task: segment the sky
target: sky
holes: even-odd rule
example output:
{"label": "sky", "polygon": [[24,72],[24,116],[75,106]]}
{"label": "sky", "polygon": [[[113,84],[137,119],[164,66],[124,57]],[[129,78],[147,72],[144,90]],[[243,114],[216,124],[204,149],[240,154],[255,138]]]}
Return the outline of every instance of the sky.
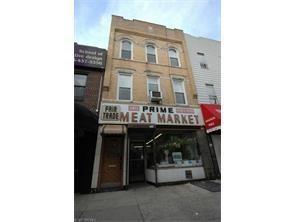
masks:
{"label": "sky", "polygon": [[221,14],[220,11],[221,5],[220,0],[74,0],[74,19],[75,41],[79,44],[89,45],[107,49],[108,47],[109,35],[112,15],[118,15],[130,20],[135,19],[163,25],[169,28],[175,28],[183,30],[186,33],[195,36],[208,38],[220,41],[220,25],[221,21],[220,18]]}

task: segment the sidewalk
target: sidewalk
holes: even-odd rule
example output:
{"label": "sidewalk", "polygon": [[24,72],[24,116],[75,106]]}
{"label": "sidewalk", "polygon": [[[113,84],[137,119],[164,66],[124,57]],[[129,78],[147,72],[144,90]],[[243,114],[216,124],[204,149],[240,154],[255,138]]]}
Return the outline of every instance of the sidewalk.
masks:
{"label": "sidewalk", "polygon": [[83,195],[75,195],[75,222],[85,222],[114,221],[197,221],[204,222],[208,221],[213,222],[220,222],[220,208],[221,192],[210,192],[206,190],[188,183],[187,184],[168,186],[162,186],[157,188],[151,185],[144,185],[132,188],[126,191],[120,191]]}

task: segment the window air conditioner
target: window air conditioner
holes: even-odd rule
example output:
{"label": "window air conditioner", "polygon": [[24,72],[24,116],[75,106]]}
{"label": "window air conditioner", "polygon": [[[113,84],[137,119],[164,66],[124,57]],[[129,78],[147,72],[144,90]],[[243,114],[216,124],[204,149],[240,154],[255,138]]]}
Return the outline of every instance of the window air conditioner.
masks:
{"label": "window air conditioner", "polygon": [[162,92],[160,91],[150,91],[150,101],[153,102],[157,102],[161,100],[162,100]]}

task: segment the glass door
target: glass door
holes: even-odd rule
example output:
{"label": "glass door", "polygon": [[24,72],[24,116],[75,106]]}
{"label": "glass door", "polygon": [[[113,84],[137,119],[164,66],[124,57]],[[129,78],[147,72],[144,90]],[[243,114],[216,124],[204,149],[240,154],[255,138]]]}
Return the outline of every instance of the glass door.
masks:
{"label": "glass door", "polygon": [[129,158],[129,181],[130,183],[137,182],[144,182],[145,180],[145,174],[144,169],[145,171],[144,150],[144,141],[131,141],[130,145]]}

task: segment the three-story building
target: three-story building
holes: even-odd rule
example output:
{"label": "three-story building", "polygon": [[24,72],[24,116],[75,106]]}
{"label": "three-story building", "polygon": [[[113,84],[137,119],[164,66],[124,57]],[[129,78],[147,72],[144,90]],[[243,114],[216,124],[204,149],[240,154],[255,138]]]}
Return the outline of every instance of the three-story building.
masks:
{"label": "three-story building", "polygon": [[198,102],[201,107],[205,124],[205,127],[208,134],[209,145],[214,166],[215,173],[218,178],[221,176],[221,104],[221,42],[219,41],[201,37],[196,37],[185,33],[186,44],[187,42],[188,51],[197,92],[198,92]]}
{"label": "three-story building", "polygon": [[212,177],[212,164],[209,160],[208,143],[203,125],[204,125],[200,109],[197,102],[197,95],[195,87],[183,31],[176,29],[169,29],[164,26],[137,20],[128,20],[118,16],[112,16],[107,59],[99,121],[99,128],[92,181],[92,188],[98,189],[111,188],[123,188],[134,182],[149,182],[157,185],[159,184],[207,178]]}

